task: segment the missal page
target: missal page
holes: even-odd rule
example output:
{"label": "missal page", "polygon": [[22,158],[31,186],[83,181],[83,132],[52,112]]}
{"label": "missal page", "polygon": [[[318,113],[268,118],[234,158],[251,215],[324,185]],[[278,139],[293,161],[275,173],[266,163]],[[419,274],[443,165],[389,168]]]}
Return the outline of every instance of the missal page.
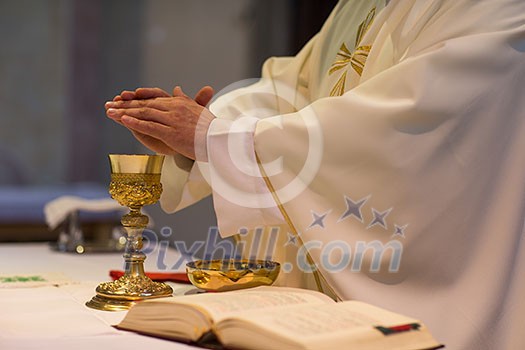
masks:
{"label": "missal page", "polygon": [[376,326],[383,326],[387,327],[395,325],[418,322],[417,320],[401,315],[364,303],[356,301],[347,301],[319,307],[297,308],[282,310],[272,314],[272,322],[279,327],[286,328],[288,332],[295,332],[299,334],[306,333],[310,334],[329,333],[359,329],[364,327],[368,328]]}
{"label": "missal page", "polygon": [[321,337],[328,335],[333,336],[337,333],[360,333],[373,331],[372,334],[380,335],[379,331],[375,331],[374,326],[382,326],[386,327],[404,324],[419,323],[415,319],[394,313],[368,304],[355,301],[342,302],[323,305],[294,305],[273,310],[269,312],[249,313],[239,313],[225,321],[219,328],[237,325],[248,322],[255,324],[259,327],[265,328],[271,333],[279,333],[286,337],[303,339]]}
{"label": "missal page", "polygon": [[259,309],[278,308],[289,305],[308,304],[318,304],[335,303],[331,298],[319,292],[304,289],[280,287],[260,287],[256,288],[238,291],[219,293],[208,293],[173,299],[173,303],[186,304],[197,307],[206,311],[212,319],[216,322],[235,313]]}

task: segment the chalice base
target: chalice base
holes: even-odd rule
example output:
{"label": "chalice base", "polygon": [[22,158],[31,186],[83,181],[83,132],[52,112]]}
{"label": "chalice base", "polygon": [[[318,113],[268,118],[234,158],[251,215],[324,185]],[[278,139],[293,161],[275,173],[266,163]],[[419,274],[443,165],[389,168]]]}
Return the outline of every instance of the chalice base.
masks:
{"label": "chalice base", "polygon": [[149,277],[144,276],[125,275],[115,281],[101,283],[96,289],[96,295],[85,305],[91,308],[106,311],[122,311],[127,310],[133,306],[136,302],[143,300],[172,296],[173,290],[169,285],[159,282],[153,282]]}

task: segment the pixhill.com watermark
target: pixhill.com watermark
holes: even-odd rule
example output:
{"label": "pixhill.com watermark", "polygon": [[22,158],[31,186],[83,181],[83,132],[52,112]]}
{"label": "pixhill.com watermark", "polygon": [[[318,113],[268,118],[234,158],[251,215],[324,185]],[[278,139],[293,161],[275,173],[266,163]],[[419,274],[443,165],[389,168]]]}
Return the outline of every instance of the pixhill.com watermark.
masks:
{"label": "pixhill.com watermark", "polygon": [[[377,273],[382,272],[395,273],[399,271],[401,265],[403,252],[403,243],[395,238],[385,242],[377,240],[366,241],[360,240],[353,241],[333,240],[326,242],[318,240],[312,240],[299,243],[297,237],[287,232],[281,232],[279,227],[270,228],[269,235],[264,234],[269,228],[257,228],[250,233],[253,237],[249,241],[241,240],[234,241],[221,238],[217,227],[210,227],[205,240],[196,240],[189,244],[185,241],[172,239],[172,230],[168,227],[163,227],[158,234],[150,230],[145,230],[143,234],[144,240],[143,252],[148,255],[148,259],[155,259],[156,267],[160,270],[180,270],[187,263],[194,260],[199,256],[206,260],[215,259],[244,259],[255,260],[260,259],[273,260],[279,249],[284,249],[285,245],[293,244],[297,246],[297,253],[287,261],[278,261],[282,266],[283,272],[287,273],[297,269],[305,273],[311,273],[319,269],[331,273],[335,273],[343,271]],[[286,234],[288,238],[283,247],[279,246],[278,242],[282,242],[278,236],[282,234]],[[248,235],[247,230],[240,229],[241,236]],[[311,255],[318,257],[317,261],[312,265]]]}

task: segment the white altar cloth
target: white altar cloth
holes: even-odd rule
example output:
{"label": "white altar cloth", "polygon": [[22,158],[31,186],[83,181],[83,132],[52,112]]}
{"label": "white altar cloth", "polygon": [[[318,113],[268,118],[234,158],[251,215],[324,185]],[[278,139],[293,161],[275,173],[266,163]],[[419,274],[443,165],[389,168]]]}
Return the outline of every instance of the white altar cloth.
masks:
{"label": "white altar cloth", "polygon": [[[127,312],[107,312],[90,309],[84,305],[95,294],[94,289],[101,282],[110,280],[108,273],[110,269],[122,269],[123,261],[121,254],[103,254],[81,255],[51,251],[47,244],[39,243],[0,244],[0,275],[19,275],[26,274],[35,275],[49,273],[61,273],[70,278],[73,283],[57,286],[51,286],[20,288],[0,288],[0,350],[51,349],[113,349],[150,349],[161,350],[196,349],[193,346],[117,330],[111,326],[120,322]],[[160,271],[156,268],[158,253],[155,251],[148,255],[146,262],[146,271]],[[176,251],[170,249],[163,260],[170,267],[179,257]],[[191,288],[190,286],[170,283],[177,295],[183,294]]]}

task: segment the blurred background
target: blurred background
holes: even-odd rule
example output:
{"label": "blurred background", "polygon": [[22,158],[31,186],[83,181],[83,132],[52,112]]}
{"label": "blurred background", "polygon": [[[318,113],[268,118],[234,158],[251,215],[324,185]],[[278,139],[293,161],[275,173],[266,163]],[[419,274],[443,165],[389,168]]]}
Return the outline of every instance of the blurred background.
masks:
{"label": "blurred background", "polygon": [[[162,88],[170,92],[175,85],[180,85],[191,96],[204,85],[211,85],[217,91],[234,82],[259,76],[262,63],[270,56],[294,55],[311,36],[316,33],[336,2],[331,0],[31,0],[0,0],[0,30],[3,35],[0,62],[0,241],[55,240],[56,232],[46,230],[42,210],[44,203],[63,194],[79,194],[95,198],[106,195],[109,178],[108,153],[147,153],[126,129],[105,118],[103,104],[122,90],[145,86]],[[174,215],[164,214],[157,205],[147,209],[157,228],[168,226],[173,229],[173,239],[190,241],[204,238],[209,228],[215,224],[211,199],[209,198]]]}

